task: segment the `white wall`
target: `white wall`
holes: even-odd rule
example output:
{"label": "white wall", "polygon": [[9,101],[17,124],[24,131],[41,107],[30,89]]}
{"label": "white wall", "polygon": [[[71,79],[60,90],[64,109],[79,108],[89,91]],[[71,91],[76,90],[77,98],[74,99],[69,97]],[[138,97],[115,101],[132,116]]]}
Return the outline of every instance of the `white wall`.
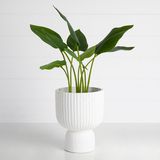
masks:
{"label": "white wall", "polygon": [[52,4],[56,5],[70,20],[75,29],[80,28],[85,33],[89,40],[89,44],[92,45],[100,41],[113,27],[128,24],[135,24],[134,29],[127,33],[119,44],[122,45],[133,45],[137,47],[131,52],[118,52],[101,56],[97,59],[92,80],[92,85],[105,88],[105,122],[160,122],[160,55],[159,51],[160,39],[160,0],[111,0],[113,1],[105,0],[56,0],[52,1],[46,0],[1,0],[0,3],[0,122],[51,122],[56,121],[55,115],[54,98],[54,89],[66,85],[63,74],[60,70],[55,70],[50,72],[39,70],[39,66],[49,62],[59,56],[56,51],[42,42],[30,31],[29,24],[33,24],[42,25],[54,28],[58,32],[64,37],[67,37],[68,33],[66,25],[53,8]]}

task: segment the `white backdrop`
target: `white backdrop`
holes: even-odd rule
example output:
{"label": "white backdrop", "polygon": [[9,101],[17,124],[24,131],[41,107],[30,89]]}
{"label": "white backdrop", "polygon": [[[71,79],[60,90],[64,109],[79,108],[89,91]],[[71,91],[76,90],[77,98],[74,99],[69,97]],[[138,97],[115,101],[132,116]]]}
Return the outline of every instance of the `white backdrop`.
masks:
{"label": "white backdrop", "polygon": [[120,52],[112,53],[101,56],[97,59],[92,80],[92,86],[98,86],[104,88],[105,92],[105,111],[104,122],[160,122],[160,55],[159,51],[160,39],[160,0],[110,0],[53,0],[1,0],[0,3],[0,122],[55,122],[54,90],[59,87],[65,86],[64,76],[62,71],[57,70],[51,71],[41,71],[38,67],[53,60],[58,57],[57,51],[44,43],[39,39],[30,31],[29,24],[34,24],[48,26],[60,33],[62,37],[67,37],[68,31],[66,24],[58,15],[51,5],[53,4],[63,12],[68,18],[75,29],[79,28],[87,35],[90,46],[98,42],[114,27],[129,24],[135,24],[134,29],[130,30],[118,44],[132,46],[133,44],[136,48],[130,52]]}

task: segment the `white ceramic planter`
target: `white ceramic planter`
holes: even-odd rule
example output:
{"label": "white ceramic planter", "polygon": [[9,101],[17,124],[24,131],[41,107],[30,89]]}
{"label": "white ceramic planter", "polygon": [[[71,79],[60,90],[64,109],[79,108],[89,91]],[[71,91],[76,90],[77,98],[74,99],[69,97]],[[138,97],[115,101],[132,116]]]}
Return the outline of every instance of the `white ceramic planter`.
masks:
{"label": "white ceramic planter", "polygon": [[95,148],[95,136],[93,131],[91,130],[96,127],[102,122],[103,118],[104,98],[104,94],[102,89],[96,88],[91,87],[88,93],[69,93],[66,88],[61,88],[56,90],[55,99],[56,97],[56,114],[58,122],[64,127],[68,129],[65,139],[65,150],[72,152],[75,152],[80,153],[93,151]]}

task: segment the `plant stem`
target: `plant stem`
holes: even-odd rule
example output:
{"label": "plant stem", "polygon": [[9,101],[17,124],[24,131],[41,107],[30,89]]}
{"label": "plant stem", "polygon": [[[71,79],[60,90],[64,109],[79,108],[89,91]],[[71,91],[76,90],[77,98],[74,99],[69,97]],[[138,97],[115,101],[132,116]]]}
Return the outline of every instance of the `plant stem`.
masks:
{"label": "plant stem", "polygon": [[68,60],[69,61],[72,68],[75,80],[76,89],[77,91],[77,87],[78,87],[76,73],[74,67],[69,57],[65,51],[63,51]]}
{"label": "plant stem", "polygon": [[[68,85],[68,89],[70,85],[69,77],[66,71],[62,66],[61,68],[64,72],[67,78]],[[70,92],[70,88],[68,91]]]}
{"label": "plant stem", "polygon": [[88,92],[90,82],[92,70],[93,68],[93,64],[96,57],[96,56],[95,54],[92,60],[90,69],[89,74],[87,86],[86,91]]}
{"label": "plant stem", "polygon": [[[72,68],[70,64],[70,89],[72,93]],[[71,59],[71,64],[73,64],[73,56]]]}
{"label": "plant stem", "polygon": [[[86,73],[85,68],[83,68],[84,74],[84,89],[86,93],[86,82],[87,84],[86,79]],[[83,75],[83,72],[82,73]]]}
{"label": "plant stem", "polygon": [[84,89],[85,87],[85,92],[87,92],[87,79],[86,72],[86,68],[93,60],[94,59],[98,56],[95,54],[93,58],[84,66],[83,67],[82,75],[84,72],[84,87],[85,85]]}
{"label": "plant stem", "polygon": [[66,64],[65,67],[66,65],[66,72],[65,70],[62,66],[63,71],[64,70],[68,80],[68,91],[71,92],[72,90],[70,86],[70,81],[68,68],[67,64],[66,59],[62,51],[61,52],[62,56]]}
{"label": "plant stem", "polygon": [[67,78],[68,78],[68,76],[66,71],[62,66],[61,68],[64,72]]}
{"label": "plant stem", "polygon": [[[80,61],[80,57],[79,48],[77,45],[77,51],[79,63],[78,72],[78,77],[80,77],[80,79],[79,86],[80,92],[83,91],[85,91],[84,82],[82,68],[82,62]],[[79,75],[80,72],[80,76]]]}
{"label": "plant stem", "polygon": [[94,53],[94,57],[85,65],[85,69],[93,60],[94,59],[96,59],[94,58],[98,56],[95,54]]}
{"label": "plant stem", "polygon": [[78,85],[79,87],[80,85],[80,75],[79,77],[80,73],[80,68],[78,67],[77,77]]}

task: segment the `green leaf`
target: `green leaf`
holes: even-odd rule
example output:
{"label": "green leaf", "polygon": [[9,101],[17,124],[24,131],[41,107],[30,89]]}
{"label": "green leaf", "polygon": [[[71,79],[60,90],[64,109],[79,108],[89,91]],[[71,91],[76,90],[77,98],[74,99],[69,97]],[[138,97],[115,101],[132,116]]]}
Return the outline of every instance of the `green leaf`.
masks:
{"label": "green leaf", "polygon": [[42,40],[54,48],[59,48],[61,50],[65,50],[63,49],[67,47],[65,43],[63,41],[59,34],[52,30],[48,28],[42,26],[30,25],[31,30],[39,37],[42,39],[40,40]]}
{"label": "green leaf", "polygon": [[77,44],[73,38],[72,39],[71,33],[69,36],[67,40],[67,45],[74,51],[78,50],[77,49],[77,46],[79,46],[79,50],[81,51],[85,51],[88,47],[87,39],[86,38],[84,34],[83,34],[79,29],[75,31],[77,37],[79,41],[79,45],[77,45]]}
{"label": "green leaf", "polygon": [[61,67],[66,64],[64,60],[61,61],[59,60],[52,62],[48,64],[41,66],[40,69],[45,70],[43,69],[47,70],[50,70],[54,68]]}
{"label": "green leaf", "polygon": [[121,46],[117,46],[115,47],[111,50],[108,52],[113,52],[121,50],[125,50],[126,51],[134,49],[134,47],[129,47]]}
{"label": "green leaf", "polygon": [[126,25],[128,26],[124,26],[117,28],[112,29],[110,33],[99,43],[96,46],[96,50],[95,52],[97,55],[102,53],[104,52],[108,52],[113,49],[116,45],[117,43],[124,34],[127,31],[133,27],[133,25]]}
{"label": "green leaf", "polygon": [[91,47],[85,51],[85,52],[80,55],[80,60],[82,61],[87,58],[91,57],[95,52],[96,46],[92,46],[94,47]]}
{"label": "green leaf", "polygon": [[66,17],[54,6],[53,6],[59,14],[63,20],[67,22],[68,28],[73,39],[78,45],[79,43],[79,41],[76,34],[73,29],[70,23]]}

